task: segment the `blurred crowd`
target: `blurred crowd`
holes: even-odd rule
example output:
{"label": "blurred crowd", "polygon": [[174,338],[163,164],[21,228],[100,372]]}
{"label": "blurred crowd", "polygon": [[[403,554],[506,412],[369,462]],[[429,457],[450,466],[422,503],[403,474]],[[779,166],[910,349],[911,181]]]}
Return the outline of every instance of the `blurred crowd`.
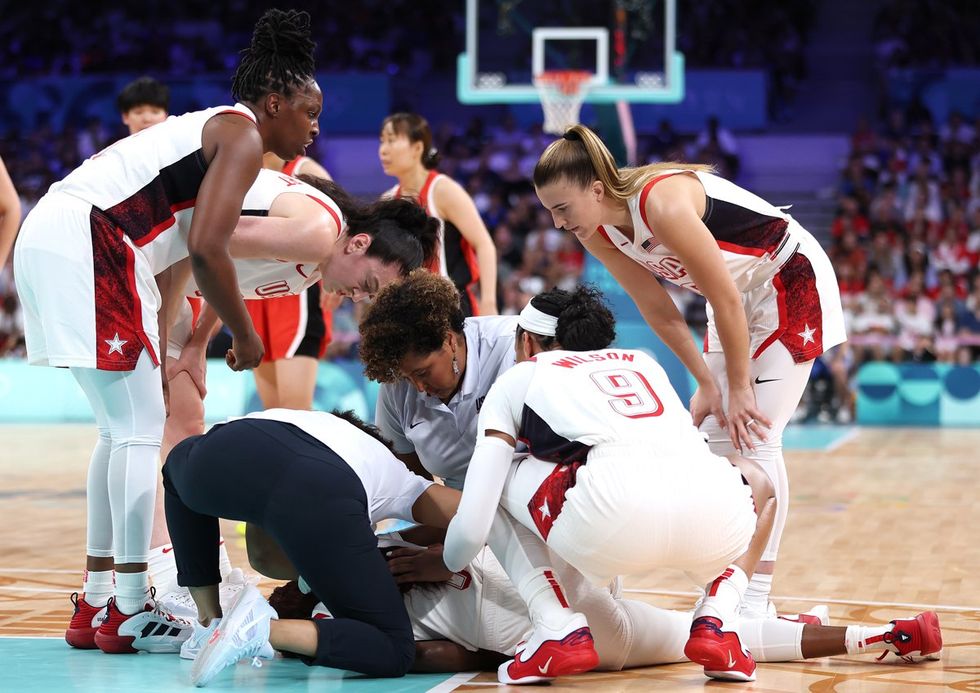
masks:
{"label": "blurred crowd", "polygon": [[894,108],[878,129],[862,121],[851,137],[851,151],[837,184],[838,210],[829,231],[830,253],[839,281],[848,329],[848,342],[822,358],[815,376],[822,381],[824,397],[815,399],[810,414],[827,419],[831,410],[843,421],[853,416],[854,397],[849,383],[859,366],[869,360],[932,362],[968,365],[980,359],[980,119],[954,112],[938,127],[926,110]]}
{"label": "blurred crowd", "polygon": [[880,68],[928,67],[941,68],[956,66],[974,66],[980,64],[980,43],[976,40],[980,32],[980,4],[973,0],[887,0],[879,10],[875,19],[873,39]]}

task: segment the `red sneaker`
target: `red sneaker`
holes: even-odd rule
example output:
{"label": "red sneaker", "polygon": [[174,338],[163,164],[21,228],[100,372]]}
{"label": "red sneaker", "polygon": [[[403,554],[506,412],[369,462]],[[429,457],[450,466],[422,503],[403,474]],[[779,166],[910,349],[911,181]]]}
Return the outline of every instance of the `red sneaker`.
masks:
{"label": "red sneaker", "polygon": [[70,599],[74,607],[74,611],[68,628],[65,634],[66,641],[70,646],[81,649],[96,649],[95,634],[106,617],[107,606],[99,607],[93,606],[85,601],[85,595],[75,592],[70,595]]}
{"label": "red sneaker", "polygon": [[[122,613],[117,606],[114,597],[108,601],[106,616],[94,636],[94,642],[103,652],[112,654],[135,653],[139,650],[132,646],[136,635],[120,635],[119,627],[135,615]],[[152,607],[149,603],[144,606],[143,611],[152,611]]]}
{"label": "red sneaker", "polygon": [[530,640],[518,646],[515,658],[500,665],[498,669],[498,680],[505,684],[527,684],[547,681],[560,676],[582,673],[594,669],[600,661],[594,647],[594,641],[584,615],[576,613],[562,630],[553,631],[539,626],[535,628]]}
{"label": "red sneaker", "polygon": [[684,649],[685,654],[691,661],[702,665],[706,676],[714,679],[746,682],[755,680],[756,664],[750,653],[742,648],[737,633],[721,630],[722,621],[712,617],[700,617],[693,622],[690,635]]}
{"label": "red sneaker", "polygon": [[937,614],[932,611],[927,611],[909,619],[898,619],[891,621],[892,629],[884,634],[883,640],[890,647],[876,659],[881,660],[890,652],[900,657],[907,662],[914,663],[923,659],[934,660],[940,659],[942,650],[942,636]]}

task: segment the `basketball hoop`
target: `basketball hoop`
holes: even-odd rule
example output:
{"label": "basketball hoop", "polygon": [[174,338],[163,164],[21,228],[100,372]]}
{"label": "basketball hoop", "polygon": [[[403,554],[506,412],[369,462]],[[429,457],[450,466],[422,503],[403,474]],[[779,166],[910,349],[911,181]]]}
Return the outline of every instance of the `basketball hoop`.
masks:
{"label": "basketball hoop", "polygon": [[542,131],[561,136],[569,126],[578,124],[580,109],[588,89],[588,84],[594,73],[580,70],[549,70],[541,73],[534,78],[534,84],[538,91],[545,118]]}

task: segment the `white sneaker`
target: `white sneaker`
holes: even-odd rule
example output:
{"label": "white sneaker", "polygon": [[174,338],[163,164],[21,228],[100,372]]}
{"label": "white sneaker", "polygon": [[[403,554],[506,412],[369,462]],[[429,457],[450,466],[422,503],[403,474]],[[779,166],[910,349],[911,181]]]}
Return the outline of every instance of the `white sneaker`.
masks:
{"label": "white sneaker", "polygon": [[183,643],[190,637],[193,630],[192,622],[174,615],[162,608],[160,603],[156,602],[153,609],[135,614],[119,625],[118,636],[133,636],[132,647],[137,650],[152,653],[179,653]]}
{"label": "white sneaker", "polygon": [[[198,609],[187,587],[173,585],[172,589],[157,599],[163,609],[177,617],[194,622],[198,620]],[[258,577],[246,576],[240,568],[233,568],[221,582],[219,588],[219,602],[223,611],[229,609],[242,589],[249,584],[254,584],[258,583]]]}
{"label": "white sneaker", "polygon": [[190,621],[196,621],[198,617],[198,609],[190,594],[189,590],[185,587],[175,586],[175,588],[159,597],[157,601],[161,608],[177,617]]}
{"label": "white sneaker", "polygon": [[203,625],[196,620],[193,624],[193,631],[189,638],[185,640],[181,647],[179,656],[184,659],[193,660],[197,658],[199,654],[221,622],[222,618],[214,618],[208,626]]}
{"label": "white sneaker", "polygon": [[275,655],[269,643],[270,621],[279,618],[275,611],[266,601],[256,587],[247,584],[240,592],[236,601],[226,613],[196,657],[190,678],[196,687],[206,686],[219,672],[245,658],[252,658],[253,666],[261,667],[260,657],[269,658]]}

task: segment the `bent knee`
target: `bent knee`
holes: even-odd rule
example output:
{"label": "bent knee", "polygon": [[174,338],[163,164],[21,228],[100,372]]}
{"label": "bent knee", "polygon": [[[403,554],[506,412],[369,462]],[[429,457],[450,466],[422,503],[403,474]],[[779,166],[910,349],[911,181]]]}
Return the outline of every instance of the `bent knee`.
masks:
{"label": "bent knee", "polygon": [[766,471],[756,462],[742,456],[736,455],[730,458],[733,465],[737,467],[750,488],[757,505],[770,499],[775,500],[775,487]]}

